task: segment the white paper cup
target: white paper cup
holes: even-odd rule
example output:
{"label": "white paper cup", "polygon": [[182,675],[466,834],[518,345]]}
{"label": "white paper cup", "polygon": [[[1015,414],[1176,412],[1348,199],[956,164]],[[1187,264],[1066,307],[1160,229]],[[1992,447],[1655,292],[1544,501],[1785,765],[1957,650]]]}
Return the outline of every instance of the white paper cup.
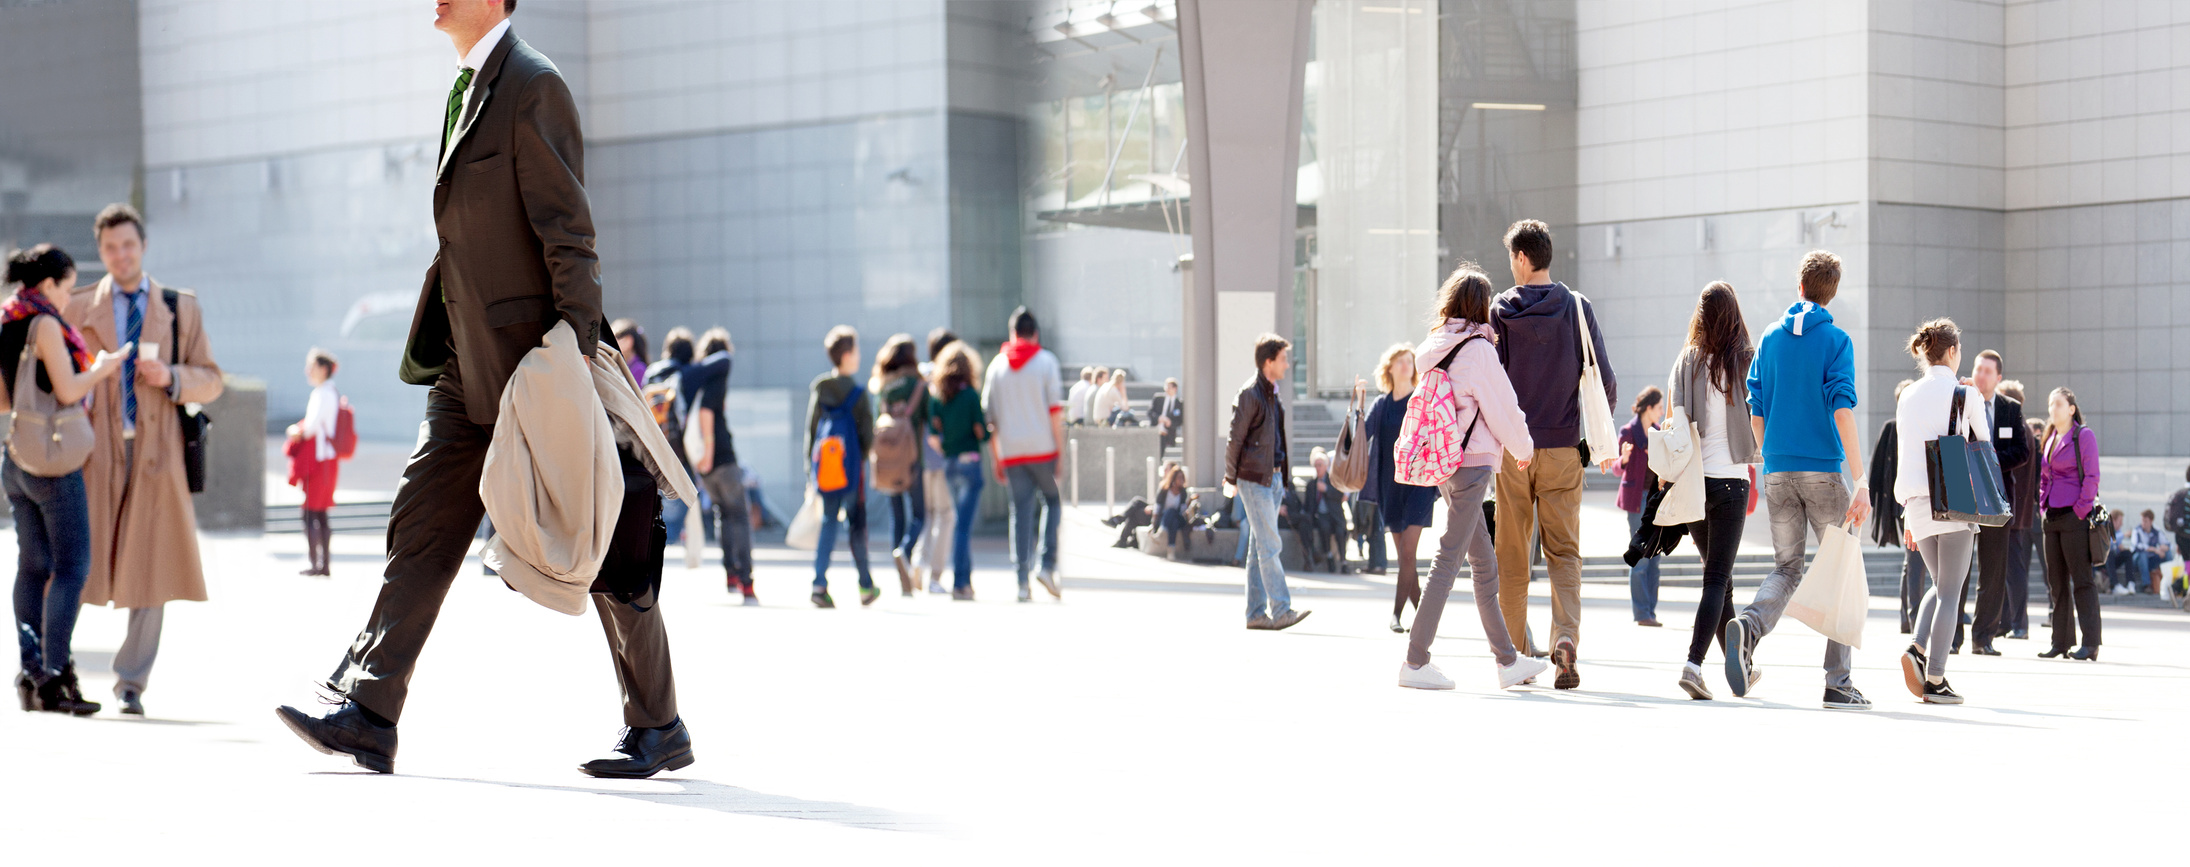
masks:
{"label": "white paper cup", "polygon": [[147,358],[158,360],[160,356],[161,345],[156,342],[142,342],[138,344],[137,353],[137,358]]}

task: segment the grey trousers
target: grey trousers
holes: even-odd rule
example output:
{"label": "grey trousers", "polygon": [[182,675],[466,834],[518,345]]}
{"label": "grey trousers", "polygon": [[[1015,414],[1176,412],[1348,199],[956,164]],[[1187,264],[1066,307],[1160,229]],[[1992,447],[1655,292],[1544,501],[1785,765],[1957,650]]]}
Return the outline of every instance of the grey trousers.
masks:
{"label": "grey trousers", "polygon": [[1959,605],[1942,600],[1959,600],[1969,570],[1974,540],[1973,532],[1962,530],[1919,539],[1917,545],[1927,567],[1938,578],[1922,600],[1914,640],[1924,644],[1927,656],[1927,676],[1943,676],[1947,657],[1953,645],[1953,637],[1959,625]]}
{"label": "grey trousers", "polygon": [[751,530],[746,491],[742,482],[742,471],[736,463],[716,465],[700,479],[711,499],[719,522],[717,537],[721,545],[725,569],[729,575],[750,579],[752,569]]}
{"label": "grey trousers", "polygon": [[1494,540],[1484,524],[1482,502],[1495,478],[1495,467],[1463,467],[1438,488],[1448,510],[1448,522],[1412,625],[1406,663],[1419,667],[1430,662],[1429,646],[1434,640],[1446,602],[1455,581],[1462,557],[1466,556],[1473,578],[1473,596],[1488,644],[1499,666],[1512,665],[1518,658],[1499,605],[1499,581]]}
{"label": "grey trousers", "polygon": [[[1852,494],[1840,474],[1819,472],[1780,472],[1763,475],[1763,498],[1769,511],[1775,554],[1775,569],[1766,579],[1749,605],[1739,613],[1752,646],[1776,627],[1794,590],[1799,585],[1804,567],[1808,534],[1819,534],[1842,522]],[[1852,687],[1852,648],[1827,640],[1823,665],[1827,687]]]}
{"label": "grey trousers", "polygon": [[126,692],[133,692],[141,696],[146,690],[150,673],[157,656],[164,619],[164,605],[147,608],[129,608],[128,623],[125,637],[113,659],[113,669],[118,678],[113,693],[119,698]]}

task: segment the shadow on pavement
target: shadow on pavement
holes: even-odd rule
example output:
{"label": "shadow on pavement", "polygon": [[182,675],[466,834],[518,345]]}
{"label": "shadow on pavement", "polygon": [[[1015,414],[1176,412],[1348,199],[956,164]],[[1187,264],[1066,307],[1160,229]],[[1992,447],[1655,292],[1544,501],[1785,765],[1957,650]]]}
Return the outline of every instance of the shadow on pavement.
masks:
{"label": "shadow on pavement", "polygon": [[710,810],[720,813],[827,822],[846,826],[879,830],[939,833],[948,829],[940,819],[842,802],[817,801],[760,792],[704,780],[657,777],[646,782],[677,786],[680,792],[643,792],[454,777],[416,776],[412,778],[617,797],[651,803]]}

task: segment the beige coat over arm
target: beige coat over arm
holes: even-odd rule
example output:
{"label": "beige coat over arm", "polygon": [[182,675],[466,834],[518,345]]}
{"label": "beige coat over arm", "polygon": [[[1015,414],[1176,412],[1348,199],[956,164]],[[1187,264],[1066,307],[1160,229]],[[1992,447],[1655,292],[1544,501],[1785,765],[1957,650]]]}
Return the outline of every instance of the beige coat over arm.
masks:
{"label": "beige coat over arm", "polygon": [[[135,468],[125,466],[120,375],[109,377],[93,388],[91,414],[97,444],[84,470],[92,543],[91,572],[81,600],[86,604],[127,608],[154,607],[173,600],[206,600],[193,505],[182,461],[181,432],[173,407],[181,403],[209,403],[223,393],[222,373],[213,357],[202,325],[202,309],[193,293],[181,289],[178,300],[180,346],[171,346],[174,320],[160,296],[164,287],[154,279],[150,284],[140,339],[159,344],[161,360],[175,359],[176,397],[139,379],[135,385],[138,404]],[[91,352],[116,350],[126,339],[115,328],[112,312],[112,279],[108,276],[95,285],[75,289],[63,316],[81,332]]]}

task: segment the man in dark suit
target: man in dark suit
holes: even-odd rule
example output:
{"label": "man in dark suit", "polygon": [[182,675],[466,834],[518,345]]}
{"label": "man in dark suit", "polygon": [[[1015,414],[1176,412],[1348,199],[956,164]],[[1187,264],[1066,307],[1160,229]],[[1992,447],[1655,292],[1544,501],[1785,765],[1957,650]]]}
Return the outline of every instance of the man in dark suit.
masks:
{"label": "man in dark suit", "polygon": [[[2007,503],[2015,503],[2016,471],[2031,458],[2030,436],[2023,422],[2021,404],[1997,391],[2003,375],[2002,355],[1990,349],[1980,352],[1973,369],[1971,382],[1985,399],[1985,423],[2000,462]],[[1979,527],[1977,542],[1979,588],[1974,624],[1975,642],[1973,653],[1980,655],[2000,655],[1992,646],[1995,638],[2008,631],[2000,621],[2008,597],[2007,580],[2011,528],[2003,527]]]}
{"label": "man in dark suit", "polygon": [[1162,461],[1169,448],[1174,444],[1183,420],[1183,406],[1179,398],[1179,384],[1175,378],[1166,378],[1164,386],[1164,392],[1152,399],[1148,414],[1148,424],[1159,430],[1159,447],[1158,460]]}
{"label": "man in dark suit", "polygon": [[[440,0],[435,27],[449,34],[462,59],[446,105],[434,205],[440,250],[428,269],[400,369],[404,381],[430,387],[423,434],[403,473],[391,512],[385,578],[369,620],[325,686],[341,704],[318,718],[284,705],[276,715],[309,745],[377,772],[392,773],[397,724],[415,663],[485,510],[479,494],[481,474],[504,389],[519,362],[559,320],[571,324],[590,358],[602,334],[601,290],[589,202],[583,186],[583,143],[575,104],[555,65],[508,30],[515,0]],[[622,694],[626,731],[615,756],[582,764],[581,772],[600,777],[643,777],[692,763],[690,739],[677,713],[666,635],[652,587],[622,601],[596,583],[593,599],[608,637]]]}

